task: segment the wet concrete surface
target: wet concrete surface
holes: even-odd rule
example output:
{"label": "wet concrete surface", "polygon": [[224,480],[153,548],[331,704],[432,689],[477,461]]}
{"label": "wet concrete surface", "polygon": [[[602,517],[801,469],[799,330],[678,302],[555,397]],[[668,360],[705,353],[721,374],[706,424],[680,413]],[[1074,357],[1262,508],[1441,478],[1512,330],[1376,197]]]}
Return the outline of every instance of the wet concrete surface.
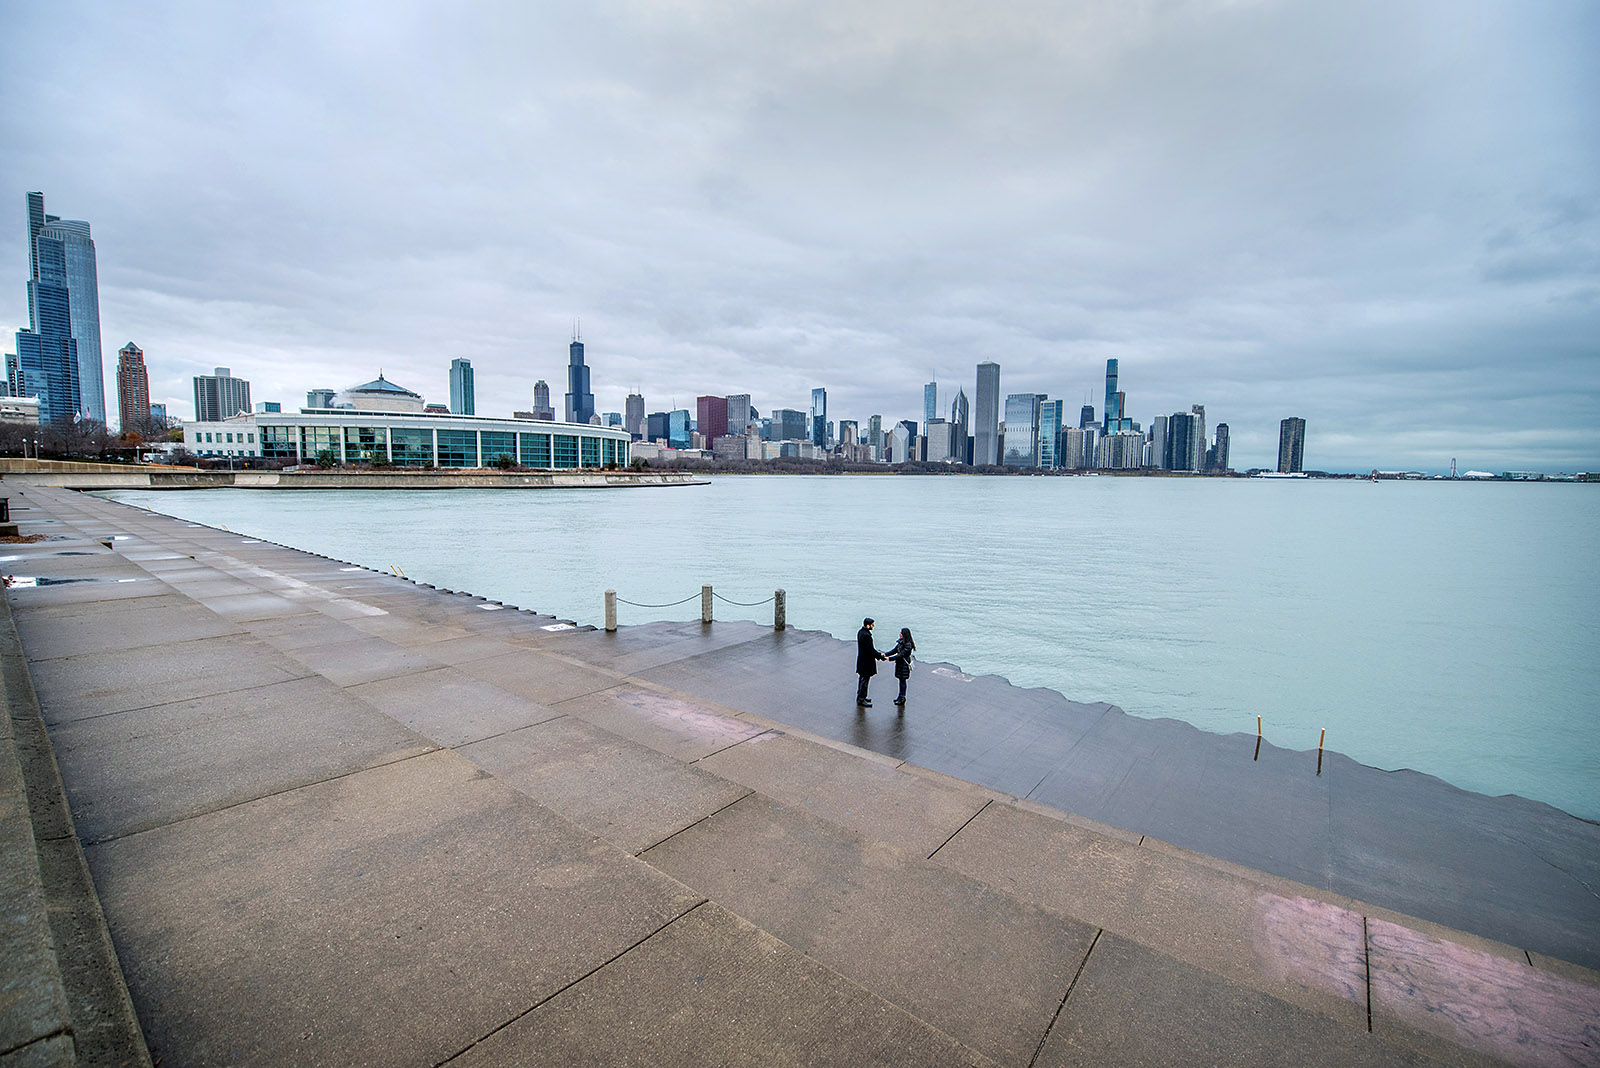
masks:
{"label": "wet concrete surface", "polygon": [[[1018,688],[995,676],[972,677],[947,664],[918,664],[904,715],[887,703],[862,711],[854,706],[853,645],[823,634],[792,630],[778,635],[752,624],[713,624],[712,629],[743,628],[749,640],[637,673],[651,682],[1205,854],[1584,965],[1600,968],[1600,827],[1526,798],[1478,795],[1413,771],[1385,772],[1328,751],[1317,775],[1317,754],[1263,744],[1257,758],[1255,736],[1210,734],[1179,721],[1136,718],[1108,705],[1076,703],[1051,690]],[[572,655],[609,665],[606,640],[574,646]]]}

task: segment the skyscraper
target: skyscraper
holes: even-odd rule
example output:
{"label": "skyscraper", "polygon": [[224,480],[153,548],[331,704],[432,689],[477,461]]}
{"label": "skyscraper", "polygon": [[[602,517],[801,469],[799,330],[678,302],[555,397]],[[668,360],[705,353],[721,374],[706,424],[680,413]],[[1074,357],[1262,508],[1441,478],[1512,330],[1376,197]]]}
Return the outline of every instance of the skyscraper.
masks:
{"label": "skyscraper", "polygon": [[728,433],[736,435],[746,434],[749,424],[753,421],[751,396],[747,394],[736,394],[726,396]]}
{"label": "skyscraper", "polygon": [[1122,395],[1118,391],[1118,359],[1112,358],[1106,361],[1105,386],[1105,399],[1103,413],[1103,432],[1108,435],[1120,429]]}
{"label": "skyscraper", "polygon": [[1086,429],[1096,425],[1094,405],[1088,404],[1084,404],[1080,411],[1080,420],[1078,426],[1081,429]]}
{"label": "skyscraper", "polygon": [[230,369],[225,367],[216,367],[212,376],[195,376],[193,380],[196,415],[196,421],[221,421],[239,413],[251,411],[250,390],[248,381],[232,377]]}
{"label": "skyscraper", "polygon": [[951,458],[953,462],[966,463],[970,461],[968,446],[969,422],[969,404],[963,388],[958,388],[958,393],[952,402],[950,419],[952,440],[951,447]]}
{"label": "skyscraper", "polygon": [[[727,398],[719,396],[699,396],[697,400],[696,422],[698,431],[704,440],[707,448],[711,448],[716,438],[729,435],[729,414]],[[744,432],[741,425],[740,433]]]}
{"label": "skyscraper", "polygon": [[590,370],[584,363],[584,345],[576,331],[569,350],[568,388],[565,398],[565,421],[569,423],[588,424],[595,413],[594,399],[590,386]]}
{"label": "skyscraper", "polygon": [[146,430],[150,421],[150,404],[147,369],[143,360],[142,350],[130,341],[119,352],[117,376],[119,421],[119,427],[123,433]]}
{"label": "skyscraper", "polygon": [[1198,463],[1197,456],[1203,454],[1204,444],[1199,435],[1199,418],[1193,411],[1172,413],[1166,420],[1166,440],[1162,465],[1165,469],[1177,471],[1196,471]]}
{"label": "skyscraper", "polygon": [[[63,410],[104,423],[106,419],[95,250],[88,223],[45,214],[42,192],[26,194],[30,256],[29,299],[30,331],[47,340],[28,343],[30,360],[23,360],[22,344],[19,340],[19,364],[34,363],[36,379],[50,365],[56,382],[44,382],[40,387],[52,392],[51,406],[58,414]],[[73,354],[75,386],[61,381],[66,350],[53,340],[64,335],[73,339]],[[41,395],[41,420],[46,422],[45,399]]]}
{"label": "skyscraper", "polygon": [[1000,367],[998,363],[987,361],[977,364],[977,380],[973,426],[974,448],[973,463],[980,466],[998,464],[1000,459],[998,454],[1000,409]]}
{"label": "skyscraper", "polygon": [[882,416],[875,414],[869,417],[868,423],[866,444],[873,452],[873,459],[877,460],[882,458],[883,441]]}
{"label": "skyscraper", "polygon": [[931,422],[939,416],[937,401],[937,384],[935,380],[924,385],[924,425]]}
{"label": "skyscraper", "polygon": [[1209,473],[1218,474],[1226,474],[1229,469],[1230,436],[1228,423],[1218,423],[1215,429],[1215,441],[1208,454],[1208,460],[1207,469]]}
{"label": "skyscraper", "polygon": [[1007,396],[1005,411],[1005,444],[1004,465],[1031,468],[1039,466],[1039,439],[1040,411],[1043,395],[1032,393],[1021,393]]}
{"label": "skyscraper", "polygon": [[[631,393],[625,399],[624,427],[635,440],[639,439],[643,434],[645,417],[644,406],[644,400],[641,394]],[[548,387],[546,387],[546,396],[548,396]]]}
{"label": "skyscraper", "polygon": [[336,391],[331,389],[314,389],[308,391],[306,395],[306,407],[311,409],[326,408],[331,408]]}
{"label": "skyscraper", "polygon": [[1280,436],[1277,471],[1281,473],[1299,473],[1303,471],[1303,455],[1305,431],[1305,419],[1298,417],[1289,417],[1280,421]]}
{"label": "skyscraper", "polygon": [[546,380],[537,380],[533,389],[532,414],[535,420],[554,421],[555,413],[550,397],[550,390]]}
{"label": "skyscraper", "polygon": [[674,448],[686,449],[691,446],[690,412],[684,408],[667,412],[668,431],[667,436],[669,445]]}
{"label": "skyscraper", "polygon": [[1038,451],[1039,467],[1047,469],[1054,469],[1060,466],[1059,447],[1060,435],[1065,409],[1063,400],[1042,400],[1039,408]]}
{"label": "skyscraper", "polygon": [[811,395],[810,424],[810,434],[812,443],[819,449],[828,449],[827,412],[826,388],[814,388]]}
{"label": "skyscraper", "polygon": [[1165,414],[1153,417],[1150,435],[1151,455],[1151,461],[1150,466],[1157,469],[1167,469],[1166,445],[1168,418]]}
{"label": "skyscraper", "polygon": [[473,369],[468,359],[459,357],[452,360],[449,374],[450,396],[450,411],[455,414],[470,415],[475,414],[475,393]]}
{"label": "skyscraper", "polygon": [[1191,408],[1191,413],[1197,417],[1196,434],[1197,447],[1190,470],[1202,473],[1206,470],[1206,422],[1204,405],[1194,404]]}

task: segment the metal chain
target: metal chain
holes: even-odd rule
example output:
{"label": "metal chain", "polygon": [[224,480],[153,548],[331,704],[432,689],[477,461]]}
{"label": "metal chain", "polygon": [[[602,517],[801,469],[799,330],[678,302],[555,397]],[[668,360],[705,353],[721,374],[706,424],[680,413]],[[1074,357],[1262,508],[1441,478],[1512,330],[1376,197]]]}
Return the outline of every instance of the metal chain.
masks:
{"label": "metal chain", "polygon": [[689,596],[679,601],[662,604],[645,604],[634,602],[624,599],[619,596],[617,600],[621,603],[636,607],[651,609],[674,607],[696,599],[701,595],[697,593]]}
{"label": "metal chain", "polygon": [[729,604],[744,607],[757,607],[774,601],[776,596],[770,596],[763,600],[755,602],[740,602],[732,600],[717,593],[713,589],[713,596],[719,600]]}

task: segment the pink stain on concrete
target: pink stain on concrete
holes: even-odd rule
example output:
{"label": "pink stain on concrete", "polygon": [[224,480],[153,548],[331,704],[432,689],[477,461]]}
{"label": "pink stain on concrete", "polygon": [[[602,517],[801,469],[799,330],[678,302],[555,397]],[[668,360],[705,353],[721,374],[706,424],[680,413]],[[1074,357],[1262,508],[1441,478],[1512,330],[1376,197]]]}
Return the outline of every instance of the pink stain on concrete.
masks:
{"label": "pink stain on concrete", "polygon": [[1263,973],[1280,981],[1291,982],[1366,1005],[1366,966],[1362,918],[1358,913],[1313,899],[1262,893],[1256,899],[1257,923],[1253,930],[1255,958]]}
{"label": "pink stain on concrete", "polygon": [[617,698],[639,710],[647,718],[678,734],[702,738],[713,743],[730,744],[763,733],[764,728],[718,713],[679,699],[645,690],[622,690],[617,692]]}
{"label": "pink stain on concrete", "polygon": [[1367,924],[1371,948],[1371,991],[1375,1029],[1383,1015],[1406,1025],[1520,1066],[1535,1068],[1600,1065],[1600,988],[1533,968],[1527,964],[1436,938],[1374,918]]}

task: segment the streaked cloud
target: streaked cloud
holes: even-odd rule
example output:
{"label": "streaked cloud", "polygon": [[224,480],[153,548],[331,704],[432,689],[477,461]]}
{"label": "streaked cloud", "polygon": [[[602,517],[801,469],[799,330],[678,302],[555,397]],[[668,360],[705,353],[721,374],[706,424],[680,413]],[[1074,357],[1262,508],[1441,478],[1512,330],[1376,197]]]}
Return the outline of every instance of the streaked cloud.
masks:
{"label": "streaked cloud", "polygon": [[155,394],[186,410],[190,376],[220,363],[251,379],[257,397],[296,403],[307,388],[364,381],[378,369],[437,398],[453,355],[474,360],[481,412],[526,407],[537,377],[560,392],[570,325],[581,315],[600,406],[611,411],[637,386],[652,410],[705,393],[751,392],[759,409],[806,406],[810,386],[827,385],[835,415],[920,418],[922,382],[970,386],[976,361],[998,359],[1004,388],[1098,401],[1104,358],[1117,356],[1136,419],[1206,404],[1209,422],[1230,422],[1237,467],[1272,462],[1278,418],[1304,415],[1313,466],[1591,468],[1600,462],[1600,8],[1576,3],[824,3],[607,3],[575,9],[515,4],[12,6],[0,17],[11,41],[73,41],[71,62],[4,65],[6,172],[16,214],[0,249],[17,282],[0,288],[0,325],[25,323],[22,191],[43,188],[51,210],[95,225],[107,356],[130,337],[145,348]]}

